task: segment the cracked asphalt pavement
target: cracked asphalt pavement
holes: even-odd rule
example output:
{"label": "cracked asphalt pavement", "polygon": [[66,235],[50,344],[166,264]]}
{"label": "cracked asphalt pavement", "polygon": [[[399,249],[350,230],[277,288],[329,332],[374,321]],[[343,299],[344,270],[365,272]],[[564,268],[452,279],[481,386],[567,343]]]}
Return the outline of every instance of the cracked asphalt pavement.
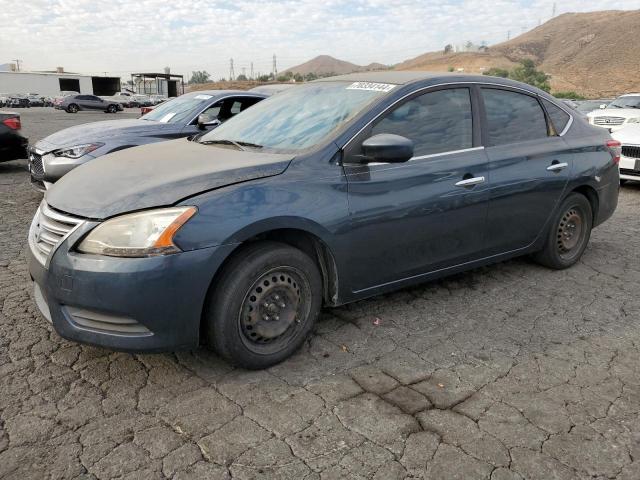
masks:
{"label": "cracked asphalt pavement", "polygon": [[[25,261],[27,228],[42,196],[29,188],[24,160],[0,164],[0,478],[5,479],[328,479],[613,479],[640,479],[640,184],[623,187],[616,216],[595,230],[582,262],[567,271],[550,271],[525,259],[514,260],[340,308],[324,310],[314,334],[295,357],[266,371],[251,372],[234,369],[206,350],[152,355],[131,355],[71,343],[60,338],[35,308]],[[102,120],[105,115],[74,116],[42,109],[23,113],[26,133],[36,139],[70,122]]]}

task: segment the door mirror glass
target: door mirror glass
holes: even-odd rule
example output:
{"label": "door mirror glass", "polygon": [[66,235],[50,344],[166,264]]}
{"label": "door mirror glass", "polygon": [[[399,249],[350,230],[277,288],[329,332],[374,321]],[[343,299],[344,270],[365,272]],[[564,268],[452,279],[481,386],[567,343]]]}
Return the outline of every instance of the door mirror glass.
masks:
{"label": "door mirror glass", "polygon": [[217,126],[221,124],[221,122],[219,119],[215,118],[212,119],[209,115],[205,114],[200,114],[198,117],[197,122],[198,128],[202,129],[206,129],[208,127],[212,127]]}
{"label": "door mirror glass", "polygon": [[399,135],[382,133],[373,136],[365,140],[362,145],[363,158],[364,162],[374,162],[397,163],[405,162],[412,158],[414,153],[414,146],[413,141],[405,137]]}

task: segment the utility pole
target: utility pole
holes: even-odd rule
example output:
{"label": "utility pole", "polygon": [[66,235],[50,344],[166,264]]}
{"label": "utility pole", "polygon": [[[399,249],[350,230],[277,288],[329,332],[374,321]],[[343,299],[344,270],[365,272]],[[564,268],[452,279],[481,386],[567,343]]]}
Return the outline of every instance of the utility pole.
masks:
{"label": "utility pole", "polygon": [[555,1],[553,4],[552,13],[552,17],[553,19],[556,15],[556,9],[557,5]]}
{"label": "utility pole", "polygon": [[510,40],[511,35],[511,31],[509,30],[507,33],[507,40]]}
{"label": "utility pole", "polygon": [[250,65],[250,79],[253,80],[254,78],[254,71],[253,62],[251,62]]}
{"label": "utility pole", "polygon": [[277,55],[273,54],[273,64],[272,68],[274,79],[277,77],[277,69],[276,56]]}
{"label": "utility pole", "polygon": [[243,77],[247,78],[246,77],[246,67],[242,67],[242,73]]}
{"label": "utility pole", "polygon": [[234,63],[233,58],[231,58],[230,61],[230,79],[228,80],[232,81],[236,79],[235,78]]}
{"label": "utility pole", "polygon": [[21,60],[19,59],[14,59],[12,60],[16,62],[16,71],[19,72],[20,70],[20,64]]}

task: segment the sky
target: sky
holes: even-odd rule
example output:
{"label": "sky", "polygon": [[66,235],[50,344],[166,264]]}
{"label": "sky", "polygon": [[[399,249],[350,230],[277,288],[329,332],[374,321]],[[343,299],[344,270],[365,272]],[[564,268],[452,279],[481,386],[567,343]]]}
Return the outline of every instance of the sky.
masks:
{"label": "sky", "polygon": [[55,0],[0,0],[0,65],[19,59],[23,70],[52,70],[59,65],[72,72],[126,76],[133,71],[144,72],[159,71],[168,66],[172,72],[187,75],[194,70],[206,70],[216,79],[229,76],[229,60],[233,57],[235,74],[250,73],[251,62],[255,73],[269,73],[272,69],[272,56],[276,55],[278,72],[319,55],[326,54],[362,65],[374,62],[393,64],[429,51],[440,50],[447,44],[463,44],[467,41],[492,44],[506,40],[509,31],[513,37],[551,18],[556,3],[556,14],[617,9],[640,9],[640,0],[383,0]]}

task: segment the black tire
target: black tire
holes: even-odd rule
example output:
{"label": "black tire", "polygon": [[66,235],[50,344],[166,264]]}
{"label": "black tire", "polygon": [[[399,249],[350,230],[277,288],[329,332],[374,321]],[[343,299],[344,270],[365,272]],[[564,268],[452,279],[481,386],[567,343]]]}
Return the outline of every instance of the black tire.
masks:
{"label": "black tire", "polygon": [[113,105],[109,105],[106,112],[108,113],[112,113],[112,114],[117,112],[117,106],[112,104]]}
{"label": "black tire", "polygon": [[578,193],[572,193],[563,201],[553,219],[543,250],[534,255],[534,260],[543,265],[555,269],[565,269],[575,264],[581,257],[588,244],[593,222],[593,214],[590,202],[585,196]]}
{"label": "black tire", "polygon": [[79,111],[79,107],[75,104],[70,104],[67,108],[67,112],[70,113],[76,113]]}
{"label": "black tire", "polygon": [[300,347],[312,330],[319,313],[322,302],[322,278],[317,265],[309,256],[297,249],[278,242],[260,242],[241,249],[225,266],[208,298],[204,318],[207,343],[221,356],[236,365],[250,369],[262,369],[278,363],[290,356]]}
{"label": "black tire", "polygon": [[625,179],[624,179],[620,179],[620,186],[626,185],[625,184],[629,181]]}

